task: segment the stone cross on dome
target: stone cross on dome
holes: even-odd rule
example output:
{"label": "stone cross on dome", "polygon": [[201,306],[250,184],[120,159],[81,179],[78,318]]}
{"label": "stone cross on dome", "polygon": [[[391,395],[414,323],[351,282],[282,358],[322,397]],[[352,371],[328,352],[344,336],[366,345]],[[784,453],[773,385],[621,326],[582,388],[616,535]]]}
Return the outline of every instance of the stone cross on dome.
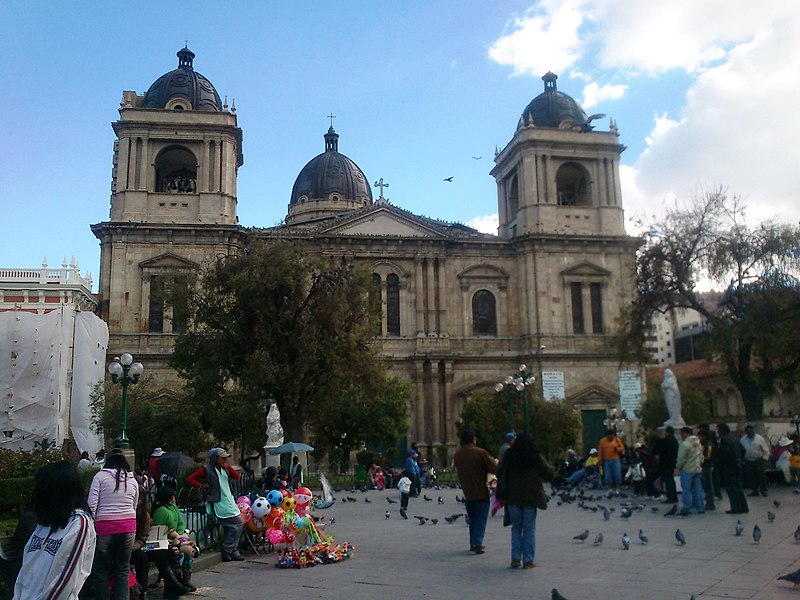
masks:
{"label": "stone cross on dome", "polygon": [[374,187],[380,188],[380,195],[378,201],[384,201],[388,200],[383,196],[383,189],[389,187],[389,184],[384,182],[384,180],[382,177],[374,183]]}

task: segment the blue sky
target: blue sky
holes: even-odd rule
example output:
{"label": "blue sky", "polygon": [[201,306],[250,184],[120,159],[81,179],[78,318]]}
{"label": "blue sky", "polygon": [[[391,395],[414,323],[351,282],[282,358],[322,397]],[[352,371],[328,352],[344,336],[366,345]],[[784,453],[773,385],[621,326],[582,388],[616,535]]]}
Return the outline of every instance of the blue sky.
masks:
{"label": "blue sky", "polygon": [[73,256],[97,280],[100,249],[88,225],[108,218],[114,121],[123,89],[143,93],[161,75],[177,66],[176,52],[186,42],[196,54],[194,65],[236,108],[244,136],[245,165],[239,170],[239,219],[244,226],[272,226],[284,218],[291,188],[302,167],[321,150],[331,111],[342,152],[358,163],[371,182],[383,177],[390,185],[386,194],[392,203],[425,216],[468,223],[490,232],[496,225],[496,190],[490,172],[495,148],[510,141],[522,110],[542,89],[541,76],[549,69],[559,74],[558,87],[581,102],[588,113],[604,113],[616,120],[625,150],[622,173],[624,203],[628,217],[660,213],[668,202],[683,201],[720,184],[745,198],[751,219],[775,218],[796,224],[800,216],[798,153],[794,144],[800,133],[800,116],[793,103],[800,87],[800,4],[786,1],[672,0],[657,3],[638,0],[501,1],[257,3],[176,5],[171,3],[31,3],[8,0],[0,5],[0,73],[5,89],[0,98],[0,196],[6,217],[0,226],[0,267],[37,267],[45,254],[52,267]]}

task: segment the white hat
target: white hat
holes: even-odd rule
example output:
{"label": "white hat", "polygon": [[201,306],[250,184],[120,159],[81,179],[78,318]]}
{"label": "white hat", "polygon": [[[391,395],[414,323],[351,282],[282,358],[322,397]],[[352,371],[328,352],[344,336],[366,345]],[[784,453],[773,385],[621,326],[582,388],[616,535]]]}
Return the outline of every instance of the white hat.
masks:
{"label": "white hat", "polygon": [[792,444],[792,440],[787,437],[784,435],[779,439],[778,444],[783,447],[784,447],[788,446]]}
{"label": "white hat", "polygon": [[151,455],[151,456],[155,457],[159,457],[166,453],[160,447],[156,447],[153,451]]}
{"label": "white hat", "polygon": [[592,448],[589,453],[592,454],[597,454],[598,451],[594,448]]}

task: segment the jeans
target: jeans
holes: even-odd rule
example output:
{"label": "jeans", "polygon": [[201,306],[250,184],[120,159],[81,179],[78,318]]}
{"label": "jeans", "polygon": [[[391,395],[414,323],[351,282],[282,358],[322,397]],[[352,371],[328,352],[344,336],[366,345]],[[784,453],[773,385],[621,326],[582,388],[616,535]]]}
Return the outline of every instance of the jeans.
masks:
{"label": "jeans", "polygon": [[753,495],[757,495],[760,491],[762,495],[767,495],[767,483],[765,469],[766,461],[763,459],[745,460],[745,462],[748,480]]}
{"label": "jeans", "polygon": [[512,544],[511,555],[512,561],[517,561],[521,558],[524,564],[533,564],[535,555],[535,540],[537,508],[532,506],[527,506],[507,505],[508,511],[511,520],[512,534],[511,538]]}
{"label": "jeans", "polygon": [[221,551],[223,554],[234,555],[238,554],[238,544],[243,524],[239,516],[235,516],[219,520],[223,530],[223,537],[221,545]]}
{"label": "jeans", "polygon": [[584,480],[586,476],[586,470],[582,469],[577,470],[571,475],[566,479],[570,486],[575,486],[581,484]]}
{"label": "jeans", "polygon": [[715,508],[715,494],[713,478],[714,480],[714,472],[713,465],[704,463],[702,469],[702,485],[705,496],[706,507],[709,509]]}
{"label": "jeans", "polygon": [[409,499],[409,493],[405,492],[401,492],[401,508],[405,509],[408,507]]}
{"label": "jeans", "polygon": [[683,510],[687,511],[694,505],[699,513],[704,512],[705,506],[703,498],[702,479],[702,473],[690,473],[680,470],[680,478],[682,490],[682,496]]}
{"label": "jeans", "polygon": [[614,460],[605,460],[603,464],[604,468],[604,482],[607,487],[613,485],[618,486],[622,483],[621,464],[620,459]]}
{"label": "jeans", "polygon": [[480,500],[466,500],[465,503],[466,512],[469,519],[469,526],[470,548],[474,548],[478,546],[482,546],[489,512],[490,501],[488,498]]}
{"label": "jeans", "polygon": [[135,534],[131,532],[97,537],[92,573],[94,596],[96,600],[107,600],[111,598],[109,587],[109,580],[113,576],[115,580],[113,596],[114,600],[130,600],[129,583],[130,560]]}

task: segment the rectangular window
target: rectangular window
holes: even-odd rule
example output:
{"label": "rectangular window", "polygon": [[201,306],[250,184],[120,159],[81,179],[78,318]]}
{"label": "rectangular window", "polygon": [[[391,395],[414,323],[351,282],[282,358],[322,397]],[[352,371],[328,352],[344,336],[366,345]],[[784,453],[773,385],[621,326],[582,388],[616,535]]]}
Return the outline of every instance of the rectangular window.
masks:
{"label": "rectangular window", "polygon": [[155,275],[150,276],[150,295],[149,302],[148,331],[151,333],[163,333],[164,302],[161,283]]}
{"label": "rectangular window", "polygon": [[602,288],[600,283],[590,283],[591,314],[592,318],[592,332],[595,334],[603,334],[602,290]]}
{"label": "rectangular window", "polygon": [[570,285],[572,308],[572,316],[573,334],[583,334],[585,333],[582,297],[582,283],[571,283]]}

